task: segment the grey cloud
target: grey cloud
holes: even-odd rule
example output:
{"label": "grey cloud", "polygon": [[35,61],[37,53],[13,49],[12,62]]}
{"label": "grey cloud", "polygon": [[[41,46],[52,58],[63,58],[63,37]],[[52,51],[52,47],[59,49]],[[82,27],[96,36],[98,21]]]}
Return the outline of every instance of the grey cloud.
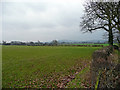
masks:
{"label": "grey cloud", "polygon": [[[80,31],[81,28],[79,27],[80,21],[81,20],[80,17],[82,16],[83,12],[83,7],[79,0],[74,2],[75,3],[64,1],[59,1],[60,3],[57,2],[53,0],[50,0],[53,2],[50,2],[46,0],[46,2],[32,2],[34,3],[28,2],[23,2],[19,3],[13,2],[4,2],[2,6],[3,7],[2,11],[3,19],[2,24],[3,22],[3,39],[8,40],[27,40],[25,41],[34,40],[49,41],[55,39],[64,39],[75,40],[100,39],[102,38],[102,31],[94,32],[96,33],[90,34],[91,33],[84,34],[81,32]],[[94,35],[97,35],[97,38],[94,38]]]}

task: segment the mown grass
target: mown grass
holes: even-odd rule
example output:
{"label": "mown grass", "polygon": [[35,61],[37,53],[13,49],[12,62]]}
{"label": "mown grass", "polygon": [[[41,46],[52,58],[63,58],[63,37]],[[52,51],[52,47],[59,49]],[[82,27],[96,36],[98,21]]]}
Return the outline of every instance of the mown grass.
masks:
{"label": "mown grass", "polygon": [[52,87],[56,87],[58,78],[62,76],[70,74],[69,70],[77,64],[84,60],[88,60],[89,61],[91,60],[91,56],[94,51],[100,48],[101,47],[81,47],[63,46],[3,46],[2,49],[2,82],[3,88],[10,88],[17,87],[21,88],[28,87],[48,87],[49,84],[51,88]]}

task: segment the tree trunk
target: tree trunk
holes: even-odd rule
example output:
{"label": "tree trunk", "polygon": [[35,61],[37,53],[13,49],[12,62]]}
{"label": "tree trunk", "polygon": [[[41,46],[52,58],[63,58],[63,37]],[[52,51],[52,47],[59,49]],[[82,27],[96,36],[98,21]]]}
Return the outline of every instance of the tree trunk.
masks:
{"label": "tree trunk", "polygon": [[109,41],[108,41],[110,46],[111,44],[113,47],[113,36],[112,29],[110,30],[109,28]]}
{"label": "tree trunk", "polygon": [[111,25],[111,21],[109,17],[109,42],[108,40],[109,45],[113,46],[113,34]]}

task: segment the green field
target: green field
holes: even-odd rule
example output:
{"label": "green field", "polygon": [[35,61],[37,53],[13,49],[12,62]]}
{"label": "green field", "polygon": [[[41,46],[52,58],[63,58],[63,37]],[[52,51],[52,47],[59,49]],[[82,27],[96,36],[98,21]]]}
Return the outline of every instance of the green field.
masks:
{"label": "green field", "polygon": [[89,67],[89,64],[91,60],[92,53],[96,50],[100,48],[101,47],[81,47],[63,46],[3,46],[2,49],[2,82],[3,88],[10,88],[17,87],[15,88],[34,87],[40,87],[44,88],[49,87],[57,87],[57,84],[61,81],[60,78],[65,77],[63,76],[74,74],[77,70],[78,67],[82,67],[86,64],[87,65],[86,68]]}
{"label": "green field", "polygon": [[71,44],[74,45],[98,45],[109,46],[109,44]]}

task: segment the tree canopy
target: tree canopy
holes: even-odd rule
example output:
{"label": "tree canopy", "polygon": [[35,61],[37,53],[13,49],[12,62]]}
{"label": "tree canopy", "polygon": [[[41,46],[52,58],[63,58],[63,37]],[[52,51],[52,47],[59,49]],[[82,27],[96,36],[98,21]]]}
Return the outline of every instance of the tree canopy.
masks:
{"label": "tree canopy", "polygon": [[91,32],[95,30],[104,30],[108,32],[108,41],[110,45],[113,45],[113,37],[114,39],[113,34],[116,33],[120,33],[120,1],[118,2],[87,2],[85,5],[85,13],[83,17],[82,18],[81,24],[82,28],[82,31],[88,32],[89,31]]}

